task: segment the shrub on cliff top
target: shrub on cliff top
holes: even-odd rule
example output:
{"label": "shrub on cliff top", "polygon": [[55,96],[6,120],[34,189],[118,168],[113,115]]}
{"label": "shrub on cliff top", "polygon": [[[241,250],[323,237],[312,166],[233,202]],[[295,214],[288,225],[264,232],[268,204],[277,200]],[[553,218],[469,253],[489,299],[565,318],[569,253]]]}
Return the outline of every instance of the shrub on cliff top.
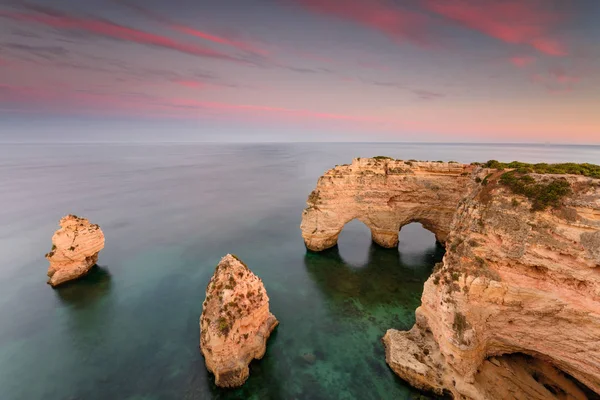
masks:
{"label": "shrub on cliff top", "polygon": [[532,201],[532,211],[539,211],[544,210],[550,206],[557,208],[561,205],[561,200],[567,195],[571,193],[571,189],[570,185],[564,178],[552,180],[548,182],[537,182],[529,175],[524,175],[516,171],[512,171],[503,174],[500,179],[500,183],[510,188],[513,193],[523,195]]}
{"label": "shrub on cliff top", "polygon": [[376,156],[374,157],[373,158],[373,159],[378,160],[393,160],[393,158],[386,156]]}
{"label": "shrub on cliff top", "polygon": [[586,163],[579,164],[575,163],[566,163],[552,164],[542,163],[532,164],[515,161],[509,163],[505,163],[495,160],[491,160],[482,165],[487,168],[500,169],[511,168],[509,169],[514,169],[521,173],[557,174],[570,174],[586,176],[596,178],[600,178],[600,166],[598,165]]}

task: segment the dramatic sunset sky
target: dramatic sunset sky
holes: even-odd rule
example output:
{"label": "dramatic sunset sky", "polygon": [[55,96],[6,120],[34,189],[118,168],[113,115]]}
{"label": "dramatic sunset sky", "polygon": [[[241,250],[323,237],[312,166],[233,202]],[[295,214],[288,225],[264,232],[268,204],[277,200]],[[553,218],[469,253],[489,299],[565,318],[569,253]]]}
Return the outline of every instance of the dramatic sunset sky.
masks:
{"label": "dramatic sunset sky", "polygon": [[515,142],[600,143],[600,0],[58,0],[36,1],[0,0],[0,141],[58,140],[365,141]]}

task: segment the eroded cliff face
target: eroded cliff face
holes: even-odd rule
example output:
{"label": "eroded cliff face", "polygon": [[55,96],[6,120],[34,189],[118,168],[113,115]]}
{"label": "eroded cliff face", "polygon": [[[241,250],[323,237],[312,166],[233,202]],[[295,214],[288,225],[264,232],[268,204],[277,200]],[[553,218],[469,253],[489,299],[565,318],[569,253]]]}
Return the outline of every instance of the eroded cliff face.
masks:
{"label": "eroded cliff face", "polygon": [[52,250],[45,255],[50,263],[48,271],[49,278],[48,283],[54,287],[68,281],[76,279],[86,274],[97,262],[98,258],[98,254],[104,247],[105,239],[102,231],[98,225],[90,223],[87,219],[78,217],[74,215],[70,215],[63,217],[60,221],[60,228],[54,234],[52,238]]}
{"label": "eroded cliff face", "polygon": [[[489,357],[505,354],[522,353],[550,363],[600,394],[600,260],[597,256],[597,239],[600,234],[600,181],[578,176],[531,175],[537,180],[567,179],[573,191],[558,208],[532,212],[532,203],[525,197],[516,195],[496,180],[502,172],[496,172],[491,175],[487,186],[476,187],[461,203],[453,220],[443,263],[425,284],[421,307],[417,311],[417,323],[411,332],[388,331],[385,338],[388,362],[397,373],[410,382],[419,381],[422,386],[439,392],[444,388],[459,398],[553,398],[553,392],[542,384],[537,385],[535,392],[525,395],[516,391],[512,397],[494,397],[480,378]],[[499,386],[511,387],[510,375],[496,381]]]}
{"label": "eroded cliff face", "polygon": [[[407,333],[390,329],[383,338],[388,365],[401,377],[416,387],[438,393],[449,393],[458,399],[587,399],[585,386],[595,393],[600,393],[600,180],[574,175],[530,175],[533,180],[542,183],[558,179],[567,181],[571,193],[561,199],[559,206],[532,212],[532,202],[526,197],[516,194],[498,179],[506,172],[474,167],[466,178],[459,173],[454,182],[464,188],[455,188],[447,197],[442,190],[435,193],[442,199],[462,193],[449,217],[445,214],[438,224],[449,222],[445,228],[436,227],[446,239],[446,255],[425,284],[421,306],[416,310],[416,325]],[[344,214],[343,208],[346,203],[354,210],[355,202],[339,202],[334,206],[325,200],[325,209],[335,215]],[[303,223],[303,233],[310,249],[312,244],[307,225]],[[418,198],[402,192],[410,204],[419,203]],[[406,189],[428,193],[417,184]],[[351,214],[360,219],[373,211],[367,206],[363,215]],[[376,183],[379,197],[384,197],[384,187]],[[304,216],[314,213],[311,201]],[[393,188],[387,194],[393,196],[401,189]],[[419,210],[416,206],[397,208]],[[407,211],[404,221],[412,219]],[[320,178],[318,189],[325,186]],[[360,190],[368,192],[368,185]],[[426,195],[426,204],[432,204]]]}
{"label": "eroded cliff face", "polygon": [[269,310],[269,300],[262,281],[250,271],[248,267],[233,255],[227,254],[219,263],[208,285],[200,322],[200,348],[204,356],[207,369],[215,375],[216,386],[227,387],[241,386],[249,376],[249,363],[254,359],[261,359],[265,355],[267,339],[279,322]]}
{"label": "eroded cliff face", "polygon": [[434,233],[440,242],[445,242],[450,230],[450,225],[459,201],[466,195],[474,166],[455,163],[405,161],[382,158],[353,159],[352,164],[337,166],[324,174],[319,180],[316,188],[309,197],[308,206],[303,213],[301,228],[306,247],[314,251],[320,251],[336,245],[338,237],[344,225],[354,219],[358,219],[371,229],[373,241],[384,247],[395,247],[398,243],[398,233],[401,227],[412,222],[419,222]]}

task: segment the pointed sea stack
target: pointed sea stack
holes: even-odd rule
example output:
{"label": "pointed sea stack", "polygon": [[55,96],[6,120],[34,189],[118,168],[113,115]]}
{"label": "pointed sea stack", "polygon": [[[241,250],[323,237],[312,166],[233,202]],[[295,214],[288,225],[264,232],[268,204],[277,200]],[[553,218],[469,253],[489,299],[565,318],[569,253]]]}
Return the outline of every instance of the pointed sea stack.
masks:
{"label": "pointed sea stack", "polygon": [[90,223],[87,219],[78,217],[74,215],[67,215],[60,220],[60,228],[54,234],[52,238],[52,250],[44,256],[51,262],[47,273],[49,277],[48,283],[54,287],[68,281],[80,278],[89,272],[89,271],[96,263],[98,259],[98,254],[104,247],[105,239],[102,231],[98,225]]}
{"label": "pointed sea stack", "polygon": [[203,310],[200,320],[200,346],[208,370],[214,374],[216,385],[222,387],[239,387],[246,381],[249,375],[249,363],[254,359],[262,359],[266,350],[266,342],[274,328],[278,325],[278,321],[269,310],[269,299],[261,279],[254,275],[244,263],[235,256],[229,254],[221,259],[207,287]]}

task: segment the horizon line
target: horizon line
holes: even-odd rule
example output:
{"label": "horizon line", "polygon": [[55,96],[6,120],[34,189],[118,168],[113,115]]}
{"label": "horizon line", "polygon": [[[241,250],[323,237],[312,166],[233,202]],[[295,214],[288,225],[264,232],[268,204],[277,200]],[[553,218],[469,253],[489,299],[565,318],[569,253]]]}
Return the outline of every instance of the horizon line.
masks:
{"label": "horizon line", "polygon": [[583,147],[587,146],[600,147],[600,143],[571,143],[549,142],[416,142],[394,141],[240,141],[188,140],[166,141],[155,141],[151,140],[145,141],[56,141],[4,141],[0,140],[0,144],[62,144],[60,145],[69,144],[230,144],[313,144],[404,144],[415,145],[495,145],[508,146],[512,145],[519,146],[564,146]]}

